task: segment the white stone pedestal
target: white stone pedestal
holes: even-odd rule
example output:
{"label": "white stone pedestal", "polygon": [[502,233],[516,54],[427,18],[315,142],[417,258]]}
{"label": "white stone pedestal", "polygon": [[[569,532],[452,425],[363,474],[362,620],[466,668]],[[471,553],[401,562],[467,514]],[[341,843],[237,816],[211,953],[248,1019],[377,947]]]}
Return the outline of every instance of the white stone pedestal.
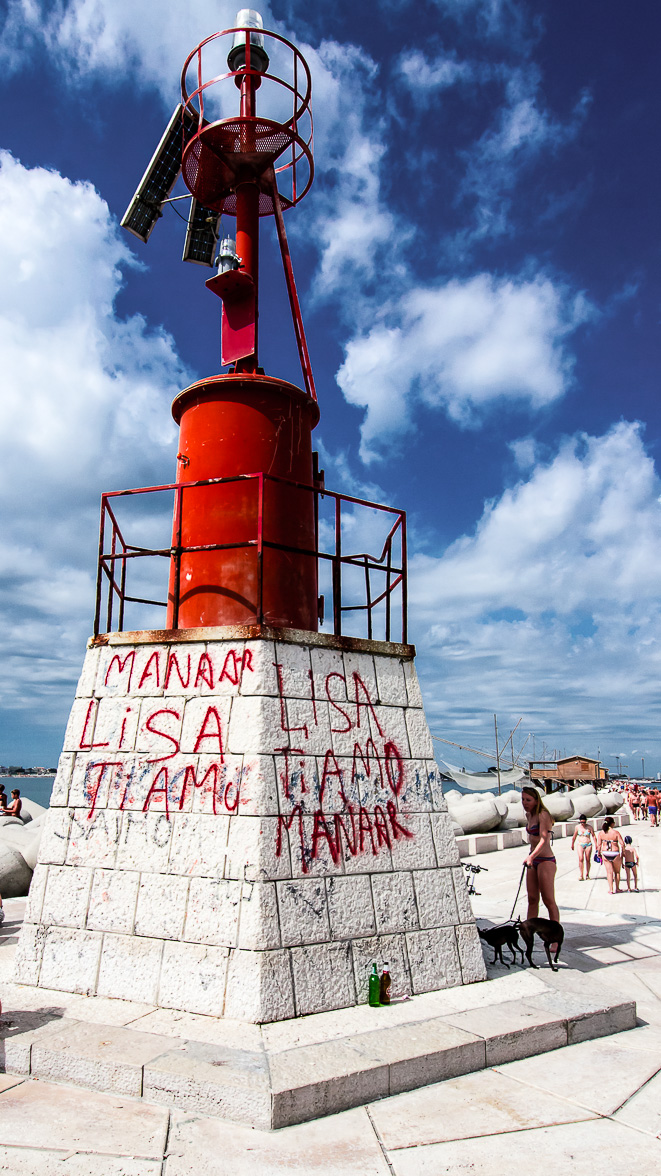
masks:
{"label": "white stone pedestal", "polygon": [[184,632],[115,634],[88,650],[70,718],[17,954],[17,979],[22,983],[261,1023],[351,1006],[366,1001],[370,963],[389,961],[394,992],[416,994],[484,979],[485,968],[449,816],[444,802],[410,647],[284,630],[208,629]]}

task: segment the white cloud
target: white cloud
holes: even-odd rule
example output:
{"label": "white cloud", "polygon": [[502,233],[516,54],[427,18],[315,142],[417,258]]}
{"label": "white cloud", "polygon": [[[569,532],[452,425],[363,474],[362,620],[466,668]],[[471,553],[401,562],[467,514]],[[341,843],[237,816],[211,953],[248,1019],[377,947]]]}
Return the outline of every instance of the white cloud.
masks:
{"label": "white cloud", "polygon": [[575,138],[583,124],[590,104],[590,98],[586,91],[579,99],[569,120],[564,123],[555,117],[540,103],[538,70],[533,67],[510,69],[503,66],[498,71],[505,81],[505,103],[499,110],[492,126],[463,154],[466,162],[466,171],[459,195],[474,202],[475,227],[472,232],[464,235],[464,240],[497,237],[511,230],[510,216],[513,190],[522,175],[530,169],[542,153],[553,153]]}
{"label": "white cloud", "polygon": [[397,74],[407,87],[416,93],[418,100],[427,93],[437,93],[450,88],[460,82],[469,81],[475,77],[476,68],[471,62],[458,60],[455,53],[440,54],[430,60],[418,49],[402,52],[397,65]]}
{"label": "white cloud", "polygon": [[3,538],[0,546],[3,668],[0,694],[9,706],[24,705],[26,684],[40,668],[30,694],[35,715],[46,721],[52,683],[78,671],[83,644],[92,624],[94,561],[100,491],[162,481],[174,474],[174,427],[169,410],[170,397],[190,378],[179,361],[171,337],[163,330],[149,328],[141,315],[119,320],[112,307],[122,282],[121,269],[133,262],[104,201],[88,183],[73,183],[52,171],[25,168],[6,152],[0,154],[0,367],[1,376],[0,423],[3,439],[0,486],[3,502]]}
{"label": "white cloud", "polygon": [[336,378],[348,402],[367,409],[362,431],[362,454],[365,461],[379,457],[379,446],[392,441],[412,427],[412,412],[415,401],[446,411],[453,420],[466,425],[502,398],[520,400],[537,409],[562,396],[571,375],[572,363],[563,346],[568,335],[592,313],[587,303],[546,278],[512,280],[481,274],[465,281],[454,280],[440,286],[414,288],[380,314],[376,326],[350,341]]}
{"label": "white cloud", "polygon": [[550,461],[536,465],[528,477],[487,506],[474,534],[460,538],[439,557],[419,556],[412,562],[410,592],[414,628],[436,666],[429,672],[427,695],[440,730],[487,727],[485,716],[497,709],[526,717],[523,725],[545,723],[559,739],[571,732],[593,740],[639,728],[641,714],[656,711],[661,662],[661,608],[657,594],[661,575],[661,508],[658,503],[659,480],[637,424],[623,421],[601,437],[581,435],[567,439]]}

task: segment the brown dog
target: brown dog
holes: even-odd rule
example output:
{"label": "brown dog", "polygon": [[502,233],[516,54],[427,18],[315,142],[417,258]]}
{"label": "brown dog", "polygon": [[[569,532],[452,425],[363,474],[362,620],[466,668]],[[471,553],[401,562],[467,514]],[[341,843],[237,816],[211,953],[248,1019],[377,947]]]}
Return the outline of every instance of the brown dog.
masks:
{"label": "brown dog", "polygon": [[[526,946],[526,954],[530,967],[537,968],[532,959],[533,945],[536,933],[544,943],[549,964],[552,970],[557,971],[556,965],[564,938],[564,930],[560,922],[542,918],[534,918],[521,922],[517,927]],[[555,965],[551,958],[550,944],[556,944]]]}
{"label": "brown dog", "polygon": [[519,944],[517,927],[509,924],[486,929],[478,929],[479,937],[494,948],[494,958],[490,963],[494,964],[497,960],[509,968],[509,964],[504,961],[502,953],[503,946],[507,945],[512,953],[514,963],[516,963],[516,952],[520,951],[523,965],[524,954]]}

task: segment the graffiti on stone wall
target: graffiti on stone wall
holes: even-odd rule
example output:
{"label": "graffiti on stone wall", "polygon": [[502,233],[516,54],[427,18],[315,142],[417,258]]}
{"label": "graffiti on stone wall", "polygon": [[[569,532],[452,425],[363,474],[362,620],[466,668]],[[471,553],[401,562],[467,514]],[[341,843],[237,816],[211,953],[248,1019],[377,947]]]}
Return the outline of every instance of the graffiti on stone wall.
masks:
{"label": "graffiti on stone wall", "polygon": [[[234,815],[250,804],[251,770],[247,756],[227,753],[231,701],[255,671],[251,650],[229,648],[217,661],[206,651],[133,650],[112,654],[95,695],[80,706],[76,746],[81,757],[82,789],[89,822],[101,808],[161,813],[168,822],[175,813],[196,809],[216,815]],[[279,797],[275,852],[279,858],[287,835],[297,845],[303,874],[319,856],[338,864],[342,856],[377,855],[400,840],[414,837],[398,804],[405,782],[408,744],[389,728],[395,717],[403,720],[403,708],[379,706],[361,673],[332,671],[316,681],[324,686],[318,698],[312,671],[307,671],[309,686],[293,694],[286,667],[274,661],[277,697],[254,696],[256,704],[270,702],[274,710],[264,725],[268,743],[259,752],[276,764]]]}

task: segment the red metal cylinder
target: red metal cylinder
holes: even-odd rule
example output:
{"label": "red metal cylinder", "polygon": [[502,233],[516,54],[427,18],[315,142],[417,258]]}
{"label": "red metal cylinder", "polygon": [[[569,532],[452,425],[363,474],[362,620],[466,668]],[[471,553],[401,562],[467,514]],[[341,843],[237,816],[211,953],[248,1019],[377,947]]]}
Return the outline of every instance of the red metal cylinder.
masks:
{"label": "red metal cylinder", "polygon": [[[240,624],[317,630],[317,557],[302,552],[316,550],[314,491],[272,480],[266,475],[313,486],[311,431],[319,419],[318,405],[299,389],[285,381],[253,374],[215,376],[192,385],[175,398],[172,414],[180,427],[178,480],[183,482],[263,473],[263,498],[260,512],[260,479],[252,478],[206,487],[190,487],[179,492],[179,507],[175,506],[173,546],[187,547],[214,544],[246,544],[221,550],[182,553],[178,576],[174,558],[171,567],[167,627],[189,628]],[[294,549],[284,551],[268,544]]]}

